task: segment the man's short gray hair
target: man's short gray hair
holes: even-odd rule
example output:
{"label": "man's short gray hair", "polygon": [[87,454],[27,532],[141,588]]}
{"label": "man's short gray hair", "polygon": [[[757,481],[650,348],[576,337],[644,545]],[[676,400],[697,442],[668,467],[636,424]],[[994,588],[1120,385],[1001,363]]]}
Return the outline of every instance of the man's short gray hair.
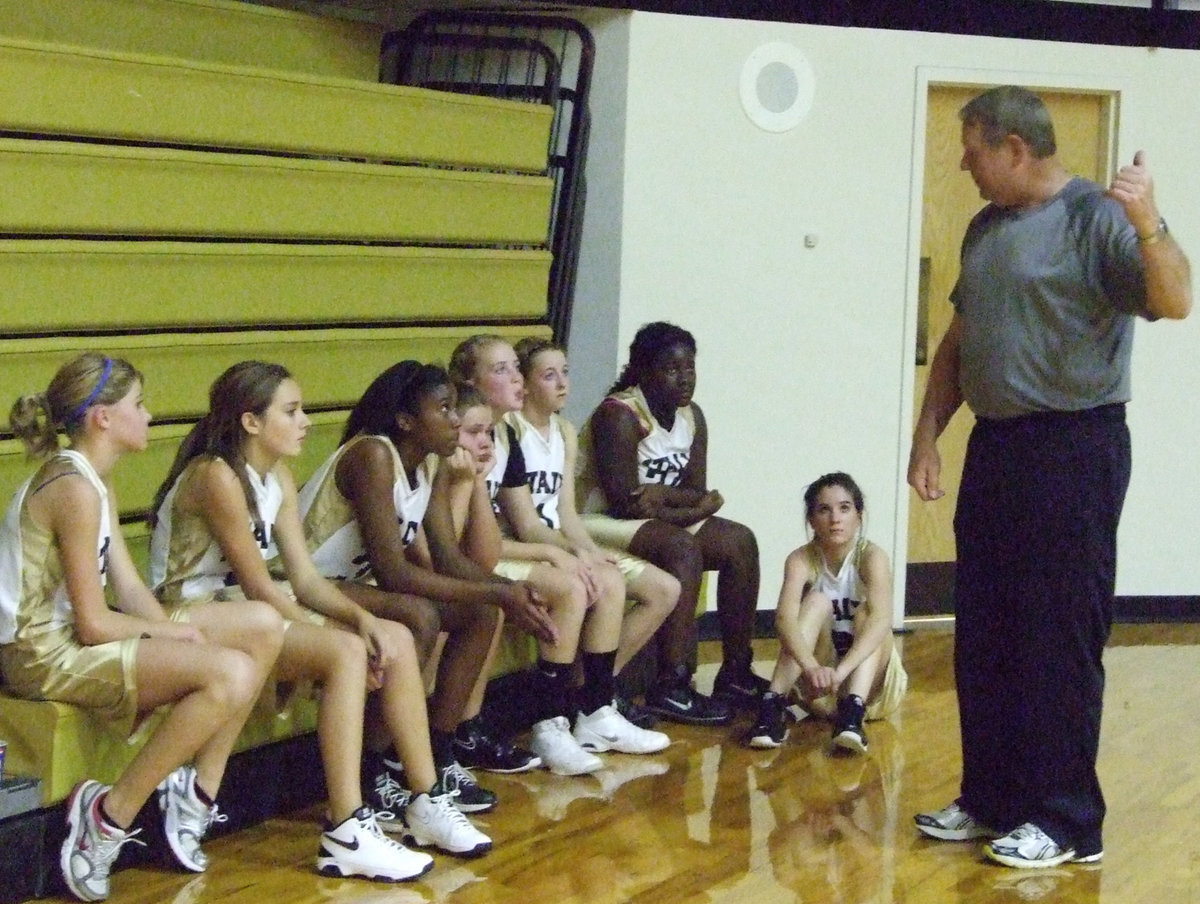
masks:
{"label": "man's short gray hair", "polygon": [[983,141],[990,147],[996,147],[1010,135],[1015,135],[1027,143],[1037,158],[1049,157],[1056,153],[1055,133],[1050,114],[1040,97],[1028,89],[1017,86],[1002,86],[988,90],[969,101],[958,113],[964,126],[980,126]]}

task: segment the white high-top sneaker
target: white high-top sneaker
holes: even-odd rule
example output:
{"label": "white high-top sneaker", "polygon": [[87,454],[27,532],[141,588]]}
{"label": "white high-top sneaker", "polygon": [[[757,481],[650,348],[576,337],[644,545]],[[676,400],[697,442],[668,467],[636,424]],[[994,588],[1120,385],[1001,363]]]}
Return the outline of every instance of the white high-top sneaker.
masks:
{"label": "white high-top sneaker", "polygon": [[372,810],[364,806],[338,825],[323,832],[317,860],[318,871],[323,875],[337,877],[361,877],[374,880],[391,882],[414,879],[422,875],[432,867],[433,861],[429,855],[410,850],[399,843],[386,837],[378,827]]}
{"label": "white high-top sneaker", "polygon": [[566,718],[561,715],[535,723],[532,729],[530,746],[551,772],[561,775],[579,775],[594,772],[603,767],[603,762],[593,754],[583,749],[572,735]]}
{"label": "white high-top sneaker", "polygon": [[481,856],[492,849],[492,840],[476,828],[461,811],[454,806],[452,793],[433,797],[423,793],[413,796],[403,813],[407,836],[419,847],[434,846],[448,853],[465,857]]}

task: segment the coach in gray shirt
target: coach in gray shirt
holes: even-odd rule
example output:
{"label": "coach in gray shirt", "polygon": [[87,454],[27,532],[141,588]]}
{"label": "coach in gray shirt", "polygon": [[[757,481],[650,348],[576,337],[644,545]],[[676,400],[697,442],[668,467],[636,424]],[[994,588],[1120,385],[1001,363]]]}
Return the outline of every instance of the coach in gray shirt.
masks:
{"label": "coach in gray shirt", "polygon": [[943,840],[987,839],[983,853],[1000,864],[1021,868],[1101,860],[1104,803],[1096,772],[1104,681],[1101,654],[1109,633],[1115,583],[1117,526],[1130,475],[1130,442],[1125,420],[1134,319],[1184,318],[1192,305],[1189,263],[1159,214],[1142,151],[1118,173],[1109,190],[1069,174],[1057,160],[1053,126],[1043,102],[1027,89],[1003,86],[983,93],[961,109],[963,162],[988,204],[972,221],[963,240],[960,276],[951,297],[956,313],[935,355],[910,457],[909,482],[924,501],[942,496],[937,438],[964,399],[977,418],[968,447],[954,525],[957,548],[955,665],[963,759],[962,795],[944,809],[915,817],[920,831]]}

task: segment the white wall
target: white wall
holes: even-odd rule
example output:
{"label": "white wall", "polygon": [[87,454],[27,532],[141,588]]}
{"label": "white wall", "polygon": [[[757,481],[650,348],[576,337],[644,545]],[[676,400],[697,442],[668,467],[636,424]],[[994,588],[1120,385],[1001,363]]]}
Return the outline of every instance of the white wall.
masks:
{"label": "white wall", "polygon": [[[1162,209],[1179,241],[1200,266],[1200,177],[1185,124],[1200,119],[1200,95],[1183,87],[1200,81],[1200,53],[1119,48],[670,16],[645,13],[595,13],[589,21],[599,29],[585,250],[576,309],[617,310],[617,360],[609,361],[604,314],[572,327],[573,367],[617,368],[637,327],[655,318],[677,321],[695,332],[699,344],[697,397],[711,424],[709,482],[728,499],[724,513],[754,527],[763,553],[762,607],[774,606],[784,555],[803,539],[802,487],[833,468],[852,472],[867,493],[870,536],[891,552],[902,584],[909,496],[904,481],[911,421],[912,347],[925,89],[929,80],[995,81],[1119,90],[1118,159],[1146,148]],[[1190,453],[1200,442],[1194,399],[1200,394],[1200,314],[1187,322],[1139,325],[1134,364],[1134,474],[1120,535],[1119,595],[1200,595],[1200,559],[1192,550],[1200,529],[1200,474]],[[738,85],[742,64],[754,48],[769,41],[787,41],[808,56],[817,77],[812,112],[795,130],[775,135],[754,127],[739,106]],[[601,394],[604,380],[579,379],[572,413],[590,410]],[[820,237],[811,251],[801,245],[806,232]]]}
{"label": "white wall", "polygon": [[621,353],[617,328],[620,317],[623,236],[621,228],[624,193],[626,114],[630,19],[627,14],[596,11],[583,17],[595,43],[596,71],[590,94],[589,107],[592,112],[586,175],[588,186],[569,342],[573,388],[565,414],[579,426],[612,383]]}

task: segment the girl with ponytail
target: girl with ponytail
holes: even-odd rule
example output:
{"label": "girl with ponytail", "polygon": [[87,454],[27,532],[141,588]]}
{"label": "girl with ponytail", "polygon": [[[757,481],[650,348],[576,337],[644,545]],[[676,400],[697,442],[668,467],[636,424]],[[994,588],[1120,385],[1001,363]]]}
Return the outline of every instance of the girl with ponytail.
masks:
{"label": "girl with ponytail", "polygon": [[[199,844],[211,825],[221,819],[214,803],[234,743],[280,650],[283,622],[267,605],[249,603],[236,621],[226,606],[200,612],[164,609],[141,581],[125,544],[118,520],[120,510],[111,478],[120,457],[146,448],[150,416],[143,403],[142,375],[125,360],[86,352],[61,367],[45,392],[20,397],[11,410],[11,429],[41,465],[16,492],[0,530],[0,665],[6,690],[20,697],[63,702],[89,709],[125,736],[160,706],[169,708],[125,770],[110,787],[89,778],[74,788],[67,805],[68,829],[59,860],[67,886],[80,900],[95,901],[108,897],[110,871],[122,846],[141,842],[132,821],[156,787],[166,841],[175,860],[186,870],[202,872],[209,862]],[[105,585],[111,589],[117,608],[106,605]]]}

